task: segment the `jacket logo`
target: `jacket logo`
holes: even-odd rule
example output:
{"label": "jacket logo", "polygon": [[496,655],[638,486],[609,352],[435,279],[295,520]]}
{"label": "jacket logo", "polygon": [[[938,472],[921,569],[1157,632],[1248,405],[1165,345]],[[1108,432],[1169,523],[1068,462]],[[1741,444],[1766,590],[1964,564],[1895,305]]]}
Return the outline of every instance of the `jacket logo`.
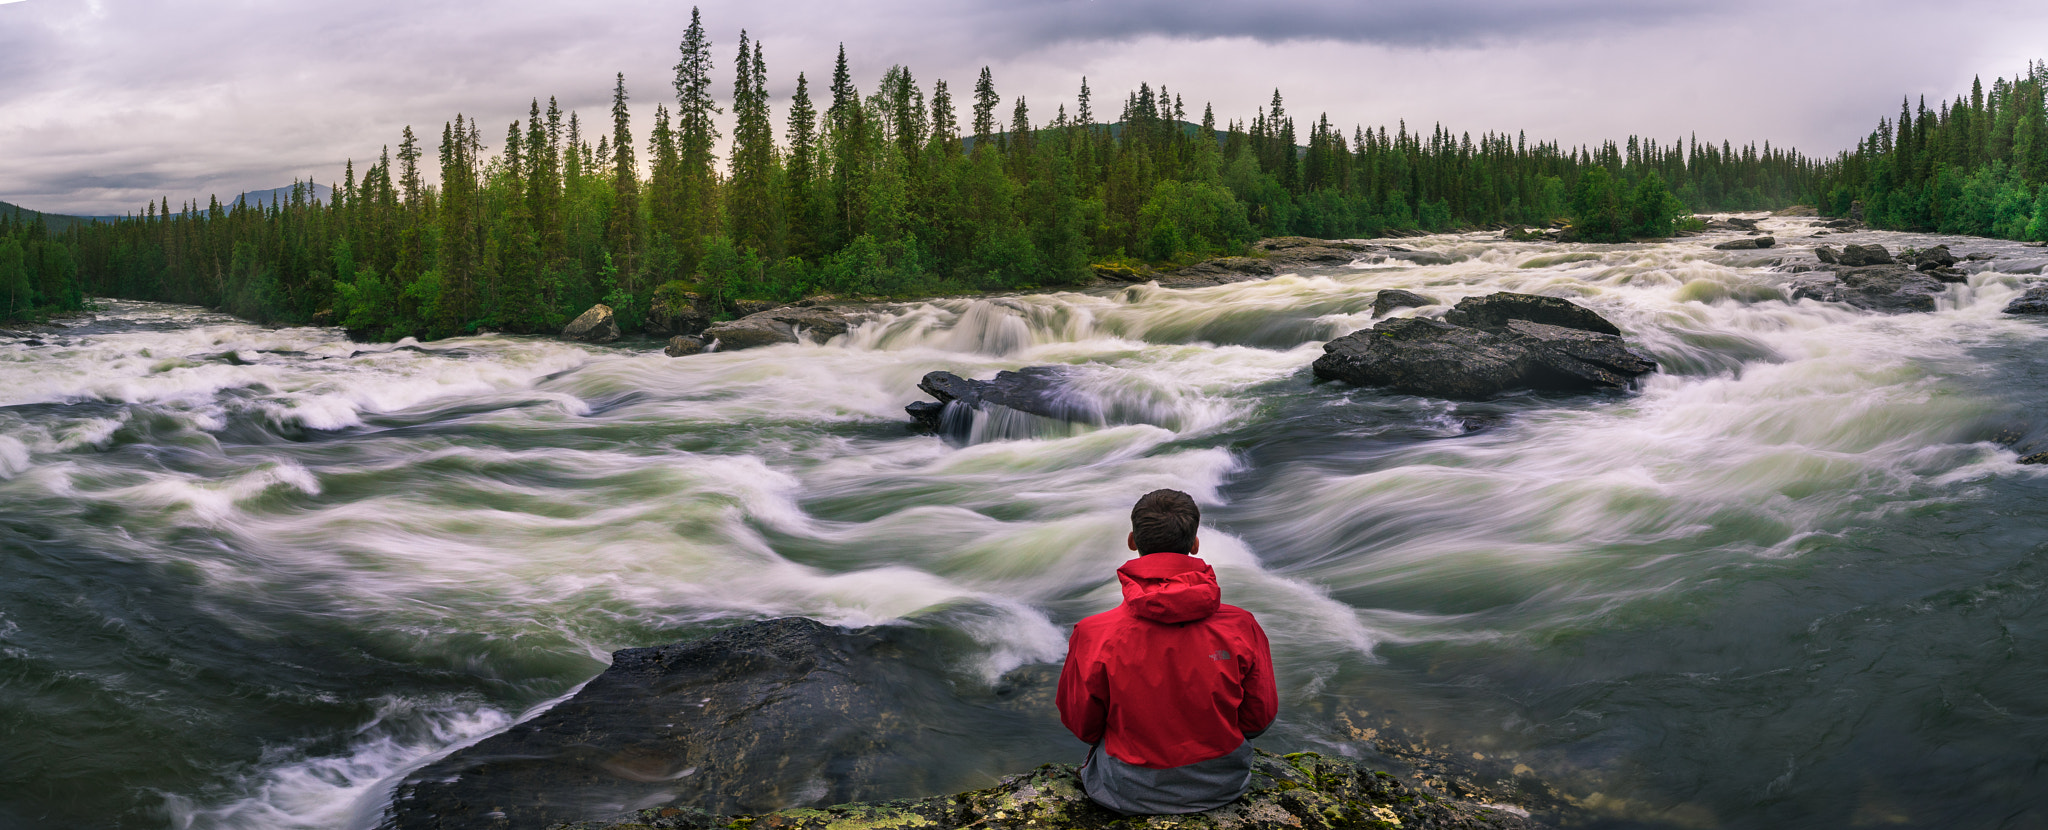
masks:
{"label": "jacket logo", "polygon": [[1232,655],[1226,650],[1219,650],[1208,656],[1211,660],[1223,661],[1232,659]]}

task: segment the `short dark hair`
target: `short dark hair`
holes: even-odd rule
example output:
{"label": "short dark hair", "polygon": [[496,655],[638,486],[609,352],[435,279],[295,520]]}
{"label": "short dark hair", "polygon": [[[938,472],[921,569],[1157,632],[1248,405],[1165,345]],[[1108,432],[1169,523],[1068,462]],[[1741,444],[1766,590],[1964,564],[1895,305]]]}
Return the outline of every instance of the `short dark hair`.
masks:
{"label": "short dark hair", "polygon": [[1170,489],[1160,489],[1142,496],[1134,506],[1131,514],[1132,530],[1137,550],[1141,555],[1162,552],[1188,553],[1195,540],[1200,520],[1200,511],[1192,497],[1183,492]]}

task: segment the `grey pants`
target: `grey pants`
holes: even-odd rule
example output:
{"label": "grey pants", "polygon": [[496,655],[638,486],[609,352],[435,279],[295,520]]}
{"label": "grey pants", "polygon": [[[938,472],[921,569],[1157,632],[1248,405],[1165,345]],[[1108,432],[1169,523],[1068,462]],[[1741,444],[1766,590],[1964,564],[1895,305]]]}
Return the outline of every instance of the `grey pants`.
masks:
{"label": "grey pants", "polygon": [[1235,801],[1250,788],[1252,749],[1248,741],[1228,754],[1201,762],[1165,769],[1153,769],[1125,763],[1103,750],[1099,742],[1093,746],[1079,772],[1084,790],[1091,800],[1108,809],[1124,815],[1184,814],[1217,808]]}

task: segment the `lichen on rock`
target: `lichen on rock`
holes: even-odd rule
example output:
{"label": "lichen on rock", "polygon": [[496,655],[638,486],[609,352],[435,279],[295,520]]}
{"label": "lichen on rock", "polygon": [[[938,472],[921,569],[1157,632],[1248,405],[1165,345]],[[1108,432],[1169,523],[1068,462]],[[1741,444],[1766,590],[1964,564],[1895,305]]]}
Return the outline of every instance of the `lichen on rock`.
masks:
{"label": "lichen on rock", "polygon": [[1431,830],[1435,828],[1521,828],[1533,826],[1520,810],[1445,799],[1412,787],[1391,774],[1369,770],[1352,762],[1309,752],[1278,756],[1260,751],[1255,757],[1252,790],[1236,802],[1210,811],[1186,815],[1124,816],[1095,805],[1082,791],[1073,765],[1048,764],[981,790],[927,798],[778,811],[764,814],[714,817],[699,810],[671,807],[644,810],[616,821],[559,825],[553,830],[867,830],[982,828],[993,830],[1112,830],[1251,830],[1255,828],[1300,828],[1304,830],[1336,830],[1340,828],[1395,828]]}

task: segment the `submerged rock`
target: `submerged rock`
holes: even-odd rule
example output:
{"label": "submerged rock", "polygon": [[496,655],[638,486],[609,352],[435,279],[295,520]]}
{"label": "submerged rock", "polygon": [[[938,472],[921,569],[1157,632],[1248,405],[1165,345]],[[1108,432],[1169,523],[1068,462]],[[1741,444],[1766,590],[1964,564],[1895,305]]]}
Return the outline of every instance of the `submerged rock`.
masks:
{"label": "submerged rock", "polygon": [[1881,245],[1860,245],[1852,244],[1846,246],[1837,256],[1839,264],[1851,267],[1858,267],[1874,265],[1892,264],[1893,260],[1888,250]]}
{"label": "submerged rock", "polygon": [[592,343],[606,343],[616,341],[622,335],[610,306],[598,304],[583,313],[569,323],[564,329],[561,336],[567,339]]}
{"label": "submerged rock", "polygon": [[1385,289],[1376,293],[1371,312],[1375,317],[1384,316],[1396,308],[1411,307],[1424,307],[1437,304],[1438,300],[1413,292],[1400,289]]}
{"label": "submerged rock", "polygon": [[1392,776],[1343,760],[1306,752],[1280,756],[1258,751],[1253,760],[1253,789],[1237,802],[1209,811],[1187,815],[1127,817],[1101,808],[1087,798],[1072,765],[1049,764],[982,790],[920,799],[781,811],[760,815],[715,817],[703,811],[674,808],[644,810],[613,824],[587,824],[559,830],[702,830],[741,827],[787,830],[866,830],[886,828],[1021,830],[1228,830],[1378,828],[1418,830],[1534,827],[1521,810],[1438,797]]}
{"label": "submerged rock", "polygon": [[1933,311],[1936,307],[1935,298],[1946,291],[1940,281],[1896,264],[1840,268],[1832,272],[1814,272],[1795,281],[1789,286],[1792,300],[1811,299],[1824,302],[1840,302],[1862,309],[1891,313]]}
{"label": "submerged rock", "polygon": [[2003,311],[2009,314],[2048,314],[2048,284],[2033,286],[2025,293],[2008,304]]}

